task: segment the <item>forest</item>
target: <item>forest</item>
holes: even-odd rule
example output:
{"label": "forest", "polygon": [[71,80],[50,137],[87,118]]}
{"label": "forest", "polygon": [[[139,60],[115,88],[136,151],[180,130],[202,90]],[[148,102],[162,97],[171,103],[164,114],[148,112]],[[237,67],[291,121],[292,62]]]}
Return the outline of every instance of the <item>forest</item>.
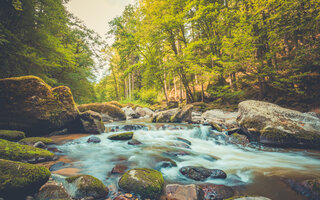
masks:
{"label": "forest", "polygon": [[[67,0],[5,0],[0,2],[0,78],[33,74],[40,77],[53,86],[66,85],[70,87],[77,103],[116,101],[136,102],[149,105],[164,102],[177,101],[186,103],[201,102],[213,102],[217,104],[228,105],[236,104],[246,99],[258,99],[290,107],[300,108],[317,106],[320,95],[320,53],[320,2],[316,0],[211,0],[139,0],[133,5],[128,5],[122,15],[105,24],[107,29],[109,25],[109,37],[115,38],[113,45],[107,45],[102,37],[88,28],[78,19],[66,10]],[[110,66],[101,80],[95,80],[96,69],[106,65]]]}

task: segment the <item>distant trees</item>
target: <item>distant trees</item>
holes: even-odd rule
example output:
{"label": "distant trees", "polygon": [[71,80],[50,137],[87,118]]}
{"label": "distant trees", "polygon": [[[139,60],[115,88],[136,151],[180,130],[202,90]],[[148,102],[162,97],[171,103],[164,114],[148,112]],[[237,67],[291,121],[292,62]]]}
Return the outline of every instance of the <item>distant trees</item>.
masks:
{"label": "distant trees", "polygon": [[66,85],[70,87],[74,95],[77,102],[87,102],[95,99],[93,85],[89,80],[93,78],[92,71],[95,65],[94,55],[98,46],[102,45],[101,40],[98,35],[91,30],[87,29],[80,21],[67,12],[64,6],[65,0],[1,0],[0,5],[0,78],[24,75],[36,75],[42,78],[48,83],[53,86],[62,85]]}
{"label": "distant trees", "polygon": [[137,4],[128,6],[121,17],[116,18],[110,22],[111,29],[110,34],[115,37],[115,42],[109,52],[111,64],[111,74],[100,83],[101,88],[106,83],[115,85],[105,93],[114,93],[115,99],[132,98],[141,98],[141,92],[146,93],[155,89],[161,92],[165,100],[179,99],[179,92],[189,102],[212,100],[228,103],[235,103],[244,98],[254,98],[280,102],[284,100],[282,96],[295,101],[313,102],[320,97],[319,87],[320,57],[320,25],[320,2],[316,0],[225,0],[140,0]]}

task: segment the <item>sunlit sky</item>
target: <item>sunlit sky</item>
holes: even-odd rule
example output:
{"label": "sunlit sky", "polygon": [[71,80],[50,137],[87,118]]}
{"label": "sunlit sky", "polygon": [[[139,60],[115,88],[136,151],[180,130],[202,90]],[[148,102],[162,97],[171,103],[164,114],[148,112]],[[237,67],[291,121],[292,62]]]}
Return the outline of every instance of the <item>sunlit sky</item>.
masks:
{"label": "sunlit sky", "polygon": [[[102,38],[106,39],[106,34],[109,30],[108,22],[112,20],[113,18],[121,15],[124,10],[125,6],[131,3],[135,3],[135,0],[70,0],[66,6],[69,11],[84,22],[87,27],[93,30],[99,34]],[[108,64],[99,70],[94,73],[99,81],[107,72]],[[114,39],[110,38],[106,40],[109,45],[111,45]]]}

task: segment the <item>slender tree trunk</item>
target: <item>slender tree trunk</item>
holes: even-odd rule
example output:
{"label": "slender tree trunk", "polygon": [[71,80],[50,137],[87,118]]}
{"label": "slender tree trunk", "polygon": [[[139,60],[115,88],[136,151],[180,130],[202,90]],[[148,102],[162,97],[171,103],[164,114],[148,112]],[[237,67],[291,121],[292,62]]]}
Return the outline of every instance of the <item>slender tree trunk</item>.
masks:
{"label": "slender tree trunk", "polygon": [[179,82],[179,101],[181,104],[183,100],[182,97],[183,99],[182,94],[182,82],[180,77]]}
{"label": "slender tree trunk", "polygon": [[115,88],[116,96],[116,100],[119,100],[119,95],[118,91],[117,80],[114,72],[112,72],[113,78],[114,78]]}
{"label": "slender tree trunk", "polygon": [[204,102],[204,85],[202,81],[201,86],[201,101]]}
{"label": "slender tree trunk", "polygon": [[174,98],[176,102],[177,99],[177,88],[176,83],[176,79],[175,76],[173,82],[174,80]]}

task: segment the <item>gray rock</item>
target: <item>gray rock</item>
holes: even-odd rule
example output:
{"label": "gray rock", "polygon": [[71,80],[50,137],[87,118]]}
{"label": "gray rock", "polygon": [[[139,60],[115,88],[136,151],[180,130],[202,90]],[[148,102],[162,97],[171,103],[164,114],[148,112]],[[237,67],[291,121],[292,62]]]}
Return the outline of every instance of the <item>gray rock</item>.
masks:
{"label": "gray rock", "polygon": [[125,113],[127,120],[132,119],[139,118],[140,116],[139,114],[130,107],[128,106],[121,108],[124,113]]}
{"label": "gray rock", "polygon": [[46,148],[46,146],[43,142],[40,141],[36,142],[33,146],[33,147],[42,148],[42,149]]}
{"label": "gray rock", "polygon": [[93,134],[99,134],[104,132],[105,130],[101,115],[98,113],[90,110],[82,113],[80,113],[79,119],[81,124],[83,128],[83,132],[82,130],[81,132]]}
{"label": "gray rock", "polygon": [[169,122],[179,123],[182,122],[191,122],[191,114],[193,107],[192,105],[187,105],[182,108],[181,109],[177,108],[172,109],[156,113],[153,117],[152,122],[164,123]]}
{"label": "gray rock", "polygon": [[225,172],[221,170],[217,169],[208,169],[203,167],[187,166],[179,169],[180,173],[189,178],[197,181],[201,181],[205,180],[210,177],[211,178],[225,179],[227,176]]}
{"label": "gray rock", "polygon": [[145,107],[141,108],[143,107],[137,107],[135,110],[136,113],[140,115],[140,117],[146,118],[153,117],[154,113],[151,109]]}
{"label": "gray rock", "polygon": [[201,123],[206,124],[210,124],[219,127],[216,127],[217,130],[221,129],[226,129],[237,128],[238,126],[238,124],[236,120],[238,113],[236,112],[231,112],[225,111],[218,109],[214,109],[204,112],[201,116]]}
{"label": "gray rock", "polygon": [[100,138],[95,136],[90,136],[92,137],[88,138],[87,143],[100,143],[101,141],[101,139]]}
{"label": "gray rock", "polygon": [[170,184],[168,185],[167,185],[165,190],[166,194],[166,199],[169,200],[178,200],[176,199],[183,200],[202,200],[203,198],[203,193],[201,189],[197,186],[193,184],[188,185]]}

